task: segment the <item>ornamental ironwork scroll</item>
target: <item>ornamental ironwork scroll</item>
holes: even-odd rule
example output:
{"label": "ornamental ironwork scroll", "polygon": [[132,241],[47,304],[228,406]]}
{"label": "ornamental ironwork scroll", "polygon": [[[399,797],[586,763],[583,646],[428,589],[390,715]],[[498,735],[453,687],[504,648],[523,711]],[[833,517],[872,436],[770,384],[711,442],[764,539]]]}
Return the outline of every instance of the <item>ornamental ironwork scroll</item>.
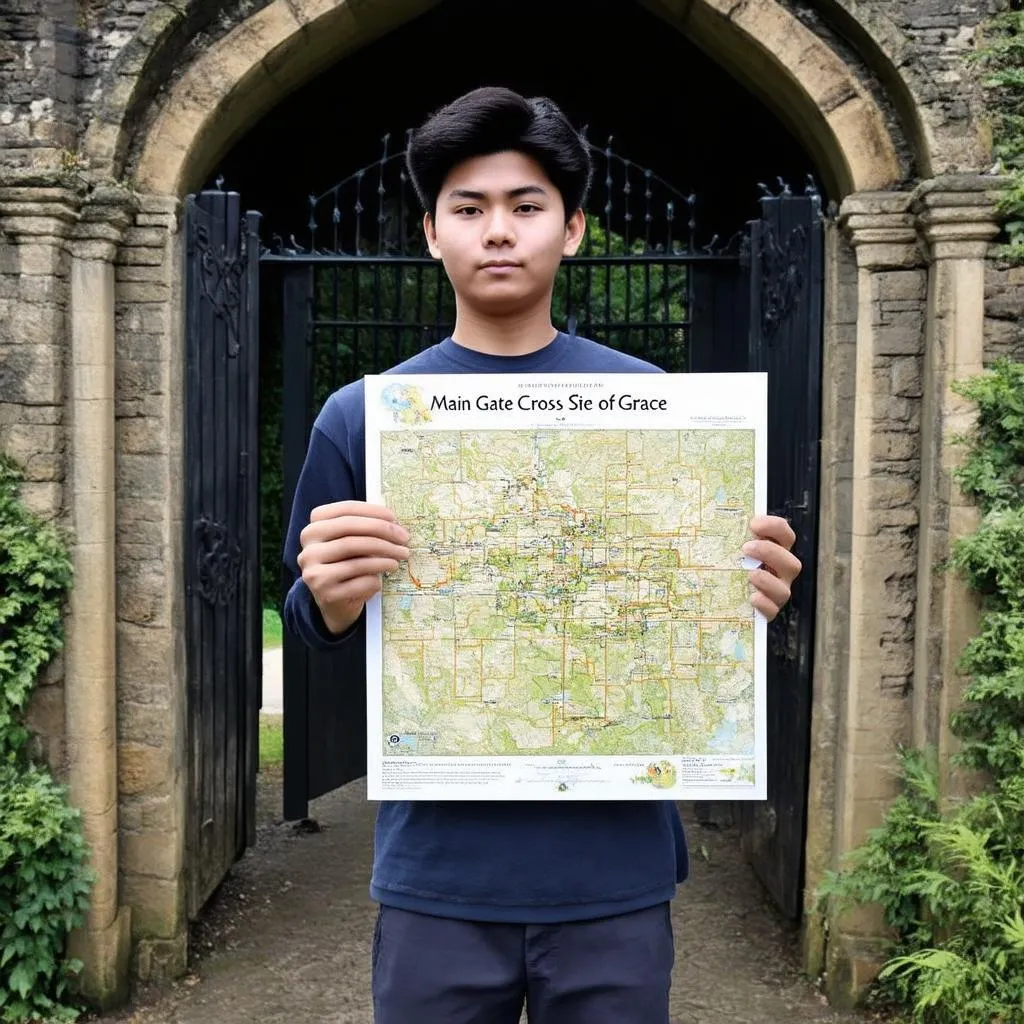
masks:
{"label": "ornamental ironwork scroll", "polygon": [[197,221],[194,238],[199,270],[198,280],[203,298],[208,303],[213,316],[224,324],[227,335],[227,356],[236,358],[240,349],[239,331],[243,274],[247,263],[247,247],[245,230],[241,230],[237,255],[228,255],[226,244],[212,245],[208,226]]}
{"label": "ornamental ironwork scroll", "polygon": [[242,564],[242,546],[225,524],[206,516],[201,516],[193,523],[193,549],[195,561],[195,577],[198,593],[204,600],[213,605],[226,606],[237,593]]}
{"label": "ornamental ironwork scroll", "polygon": [[805,286],[805,269],[807,258],[808,236],[804,225],[795,226],[786,238],[781,239],[771,221],[766,221],[762,232],[761,245],[762,280],[761,287],[762,335],[770,341],[799,304],[801,294]]}

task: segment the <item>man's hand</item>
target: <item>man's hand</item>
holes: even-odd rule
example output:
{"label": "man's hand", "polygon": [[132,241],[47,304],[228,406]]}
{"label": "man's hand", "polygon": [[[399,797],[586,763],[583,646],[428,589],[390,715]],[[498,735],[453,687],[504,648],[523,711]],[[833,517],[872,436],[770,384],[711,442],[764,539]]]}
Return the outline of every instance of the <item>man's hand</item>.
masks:
{"label": "man's hand", "polygon": [[357,620],[367,600],[381,589],[381,574],[395,570],[401,561],[409,558],[409,532],[398,524],[393,513],[387,508],[358,501],[344,501],[317,507],[312,511],[310,521],[300,535],[301,552],[297,557],[303,580],[312,594],[328,629],[335,634],[342,634]]}
{"label": "man's hand", "polygon": [[770,623],[790,598],[792,584],[802,570],[801,561],[790,551],[796,539],[793,529],[784,518],[776,516],[755,516],[749,524],[755,539],[744,544],[742,550],[748,556],[761,562],[762,566],[750,572],[750,579],[756,590],[751,600],[753,606],[763,613]]}

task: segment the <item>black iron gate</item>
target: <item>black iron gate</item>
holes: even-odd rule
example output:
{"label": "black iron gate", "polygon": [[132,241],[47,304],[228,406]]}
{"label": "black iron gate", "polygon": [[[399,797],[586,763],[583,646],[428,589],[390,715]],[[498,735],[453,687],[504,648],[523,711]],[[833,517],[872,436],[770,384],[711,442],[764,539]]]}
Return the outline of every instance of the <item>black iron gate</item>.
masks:
{"label": "black iron gate", "polygon": [[[553,318],[583,335],[649,360],[672,372],[770,371],[770,508],[789,515],[800,537],[797,547],[805,571],[786,614],[770,629],[770,791],[768,803],[739,811],[748,853],[779,905],[794,917],[799,915],[809,722],[815,566],[821,273],[820,204],[816,194],[765,197],[760,218],[730,240],[698,240],[697,202],[608,148],[593,150],[598,163],[585,247],[577,257],[565,260],[554,291]],[[283,475],[282,508],[288,514],[313,419],[331,392],[351,380],[386,369],[449,334],[454,320],[453,299],[442,267],[423,250],[417,204],[403,170],[403,153],[387,154],[381,160],[310,201],[309,222],[303,240],[276,238],[261,258],[268,285],[281,295]],[[366,774],[365,659],[360,636],[338,653],[311,651],[287,635],[284,644],[284,812],[288,820],[306,817],[309,800]]]}
{"label": "black iron gate", "polygon": [[208,190],[186,199],[187,276],[186,285],[185,559],[189,797],[187,825],[188,913],[193,918],[236,860],[255,839],[255,794],[261,678],[261,617],[259,595],[259,504],[257,442],[259,369],[257,320],[259,267],[258,214],[242,215],[237,193]]}
{"label": "black iron gate", "polygon": [[738,804],[744,851],[779,908],[796,921],[802,909],[813,660],[818,507],[823,276],[823,240],[819,197],[813,193],[799,198],[787,194],[763,200],[761,217],[749,226],[749,369],[768,374],[768,510],[787,518],[797,536],[794,551],[804,566],[790,602],[770,626],[767,671],[768,800]]}

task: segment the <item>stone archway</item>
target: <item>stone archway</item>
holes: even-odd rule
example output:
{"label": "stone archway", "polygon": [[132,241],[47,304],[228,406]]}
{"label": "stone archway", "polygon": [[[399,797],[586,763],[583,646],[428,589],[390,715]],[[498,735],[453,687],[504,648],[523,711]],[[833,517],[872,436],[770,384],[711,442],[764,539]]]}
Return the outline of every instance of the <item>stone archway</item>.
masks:
{"label": "stone archway", "polygon": [[[993,228],[988,183],[972,178],[945,179],[900,192],[914,165],[931,168],[941,163],[934,152],[910,153],[907,139],[930,140],[919,122],[903,133],[848,63],[775,0],[650,0],[649,7],[696,41],[778,110],[819,163],[834,196],[845,197],[841,220],[829,224],[821,500],[824,515],[819,544],[819,611],[808,867],[810,885],[877,820],[893,785],[881,777],[893,760],[891,741],[910,737],[914,722],[933,719],[915,704],[931,698],[913,683],[917,673],[951,670],[952,648],[913,640],[914,634],[933,638],[960,608],[954,586],[940,591],[926,570],[918,594],[918,560],[944,551],[948,528],[931,505],[949,497],[948,469],[940,450],[952,407],[940,385],[922,386],[922,372],[943,380],[978,361],[982,328],[978,295],[971,299]],[[117,784],[121,854],[107,844],[99,868],[107,879],[122,877],[120,903],[131,908],[138,970],[143,977],[179,973],[185,962],[184,872],[185,737],[183,724],[180,541],[182,410],[181,246],[177,205],[231,143],[287,92],[345,54],[427,8],[434,0],[274,0],[190,61],[149,112],[134,106],[130,76],[118,94],[129,97],[96,119],[87,135],[86,152],[96,173],[130,171],[137,195],[117,197],[118,214],[102,215],[120,241],[115,286],[113,245],[101,255],[111,288],[79,293],[71,318],[85,327],[97,316],[110,326],[121,420],[117,443],[118,475],[107,480],[106,508],[122,522],[145,525],[157,554],[136,555],[129,534],[117,535],[119,621],[116,687],[121,716],[120,782],[95,787],[97,806]],[[879,929],[872,919],[831,922],[832,984],[856,989],[871,972]],[[101,988],[124,954],[110,940],[116,902],[82,947]],[[825,923],[808,907],[807,966],[815,971],[824,953]],[[160,724],[140,711],[155,692],[168,713]],[[103,414],[114,426],[114,405],[104,392]],[[912,536],[919,523],[927,544]]]}
{"label": "stone archway", "polygon": [[[141,190],[157,194],[180,195],[196,184],[231,143],[285,94],[360,45],[428,8],[434,0],[388,5],[386,17],[382,5],[275,0],[202,53],[174,84],[145,132],[135,163],[134,179]],[[833,195],[892,187],[907,175],[884,114],[866,87],[827,45],[774,0],[740,5],[711,0],[668,5],[653,0],[645,5],[700,45],[779,113],[816,160]],[[114,139],[114,126],[98,123],[87,139],[87,155],[93,160],[106,160],[124,146]]]}

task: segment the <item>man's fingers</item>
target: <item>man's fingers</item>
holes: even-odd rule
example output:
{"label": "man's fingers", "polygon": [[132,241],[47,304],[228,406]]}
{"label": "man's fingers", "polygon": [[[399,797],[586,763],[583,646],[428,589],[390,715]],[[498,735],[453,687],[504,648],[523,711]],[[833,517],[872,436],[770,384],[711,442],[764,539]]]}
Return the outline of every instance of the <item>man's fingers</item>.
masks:
{"label": "man's fingers", "polygon": [[393,512],[386,507],[359,501],[340,501],[319,506],[313,509],[310,515],[311,522],[344,517],[370,517],[394,522],[396,517]]}
{"label": "man's fingers", "polygon": [[789,586],[781,579],[761,568],[750,572],[750,580],[757,590],[760,593],[772,603],[777,613],[780,608],[789,601],[791,594]]}
{"label": "man's fingers", "polygon": [[755,592],[751,599],[752,605],[766,617],[769,622],[773,621],[779,612],[779,607],[772,602],[767,596],[760,592]]}
{"label": "man's fingers", "polygon": [[409,531],[393,520],[380,517],[357,515],[343,516],[312,521],[301,531],[300,544],[304,547],[313,543],[329,541],[346,536],[374,536],[399,544],[405,544],[409,539]]}
{"label": "man's fingers", "polygon": [[744,553],[755,559],[762,562],[766,567],[788,583],[796,579],[802,569],[802,565],[798,558],[790,551],[772,540],[756,539],[743,544]]}
{"label": "man's fingers", "polygon": [[304,548],[298,557],[298,565],[304,570],[308,567],[317,566],[332,567],[345,561],[369,558],[381,558],[398,561],[408,559],[410,555],[409,548],[378,537],[366,535],[344,536],[338,539],[311,543]]}
{"label": "man's fingers", "polygon": [[764,515],[752,518],[749,525],[751,531],[755,537],[773,541],[787,550],[792,548],[796,540],[796,536],[789,522],[784,517]]}
{"label": "man's fingers", "polygon": [[399,560],[383,557],[364,557],[362,558],[352,558],[332,564],[319,566],[317,571],[323,574],[324,583],[321,589],[330,589],[334,584],[364,576],[378,575],[396,570],[399,566]]}
{"label": "man's fingers", "polygon": [[322,596],[321,600],[329,606],[340,604],[344,602],[357,602],[362,603],[368,600],[381,590],[382,584],[380,575],[364,575],[342,581],[329,588]]}

